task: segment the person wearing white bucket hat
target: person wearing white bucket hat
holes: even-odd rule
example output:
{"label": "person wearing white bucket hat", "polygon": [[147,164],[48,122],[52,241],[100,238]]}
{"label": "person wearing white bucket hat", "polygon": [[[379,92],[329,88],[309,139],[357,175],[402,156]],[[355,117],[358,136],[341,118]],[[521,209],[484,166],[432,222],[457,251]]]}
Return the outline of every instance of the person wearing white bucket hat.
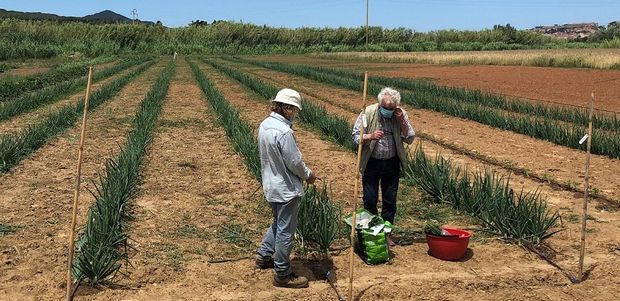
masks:
{"label": "person wearing white bucket hat", "polygon": [[289,257],[292,250],[298,221],[299,202],[304,193],[303,180],[312,185],[316,179],[315,173],[308,168],[302,159],[292,127],[295,116],[302,109],[301,102],[301,95],[296,91],[288,88],[280,90],[272,101],[272,113],[260,124],[258,132],[258,143],[261,165],[262,184],[264,195],[272,208],[273,222],[267,230],[260,246],[256,252],[255,261],[257,267],[263,269],[274,268],[275,274],[272,282],[274,286],[290,288],[301,288],[308,287],[308,279],[302,276],[298,276],[292,271]]}

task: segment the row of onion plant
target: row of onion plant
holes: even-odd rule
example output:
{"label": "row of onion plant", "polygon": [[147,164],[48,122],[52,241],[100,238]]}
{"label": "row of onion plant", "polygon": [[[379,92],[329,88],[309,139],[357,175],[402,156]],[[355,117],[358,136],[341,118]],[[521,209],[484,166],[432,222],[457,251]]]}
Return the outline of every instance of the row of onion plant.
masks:
{"label": "row of onion plant", "polygon": [[[551,142],[560,145],[576,149],[585,149],[585,145],[579,143],[580,138],[586,133],[586,128],[579,124],[574,124],[533,116],[521,115],[476,103],[433,95],[429,93],[419,93],[415,91],[403,90],[401,94],[404,103],[418,108],[431,110],[485,124],[497,128],[511,131]],[[328,72],[322,72],[314,70],[307,66],[295,65],[285,69],[276,69],[275,65],[269,65],[274,69],[302,76],[314,80],[343,87],[358,92],[362,89],[361,80],[342,76]],[[620,158],[620,136],[617,132],[594,131],[592,141],[592,153],[603,155],[613,158]],[[376,94],[385,86],[373,82],[369,84],[369,93]]]}
{"label": "row of onion plant", "polygon": [[[331,200],[328,187],[325,183],[321,189],[311,184],[305,188],[305,192],[300,202],[298,233],[307,249],[316,249],[319,253],[327,254],[330,246],[336,236],[339,225],[341,210],[339,206]],[[233,107],[199,68],[194,62],[189,63],[200,86],[216,116],[218,121],[224,129],[236,152],[243,157],[246,165],[253,176],[260,181],[260,162],[256,134],[248,123],[242,119],[238,110]]]}
{"label": "row of onion plant", "polygon": [[117,158],[107,160],[104,173],[100,176],[100,182],[95,184],[93,194],[95,201],[88,211],[87,222],[76,242],[76,257],[73,263],[73,276],[76,281],[87,279],[92,285],[103,284],[109,282],[128,258],[127,253],[129,248],[127,230],[128,209],[130,200],[137,194],[141,164],[153,139],[155,126],[168,90],[169,85],[175,69],[175,64],[171,61],[165,68],[141,103],[134,118],[132,129]]}
{"label": "row of onion plant", "polygon": [[437,203],[448,203],[454,208],[468,213],[476,218],[491,232],[506,238],[529,243],[538,244],[561,230],[558,226],[560,219],[559,213],[548,209],[546,201],[538,191],[530,192],[515,192],[509,185],[509,179],[497,175],[494,171],[488,170],[471,173],[439,155],[433,160],[426,155],[419,145],[403,173],[404,182],[420,188],[428,198]]}
{"label": "row of onion plant", "polygon": [[[25,129],[21,131],[0,136],[0,173],[6,172],[45,143],[72,126],[78,119],[84,108],[84,100],[82,99],[75,105],[67,105],[42,117],[42,121],[30,125]],[[155,63],[151,61],[143,64],[135,70],[105,85],[91,94],[89,102],[89,110],[93,110],[114,96],[124,87],[139,75],[143,73]]]}
{"label": "row of onion plant", "polygon": [[[538,243],[550,237],[557,232],[559,215],[557,212],[552,212],[547,208],[545,199],[538,193],[526,193],[516,194],[509,186],[509,180],[501,177],[494,171],[489,171],[472,176],[466,171],[462,171],[451,164],[449,160],[439,157],[435,161],[429,160],[422,150],[418,149],[411,158],[407,169],[402,172],[406,183],[419,187],[423,191],[428,193],[438,201],[450,200],[447,196],[449,192],[455,195],[450,203],[457,209],[462,210],[480,219],[482,223],[488,230],[510,239]],[[264,82],[260,85],[255,84],[261,80],[246,74],[246,79],[256,81],[253,85],[245,85],[252,90],[262,85],[270,86]],[[340,135],[348,135],[350,140],[352,125],[348,124]],[[433,185],[442,187],[442,189],[435,189],[438,193],[430,193]],[[504,199],[495,207],[491,207],[500,198]],[[342,118],[331,113],[325,112],[335,118]],[[448,184],[442,184],[448,181],[453,181]],[[316,120],[319,124],[322,120]]]}
{"label": "row of onion plant", "polygon": [[[350,127],[347,120],[334,114],[330,114],[324,107],[306,100],[303,105],[303,109],[298,114],[296,118],[304,124],[310,127],[322,135],[349,149],[354,149],[354,145],[351,139]],[[212,59],[205,59],[206,62],[227,75],[248,87],[257,94],[261,96],[264,101],[267,101],[276,95],[279,88],[269,84],[243,72]]]}
{"label": "row of onion plant", "polygon": [[64,64],[45,72],[29,76],[10,76],[0,79],[0,102],[15,98],[25,93],[46,87],[58,83],[83,76],[88,70],[88,66],[106,63],[112,61],[115,57],[101,57],[81,62]]}
{"label": "row of onion plant", "polygon": [[[0,121],[12,118],[13,117],[36,109],[46,104],[52,103],[62,99],[65,96],[83,89],[87,82],[87,77],[85,76],[58,83],[42,89],[34,93],[27,94],[21,97],[0,103]],[[141,63],[145,62],[148,58],[143,57],[136,59],[124,60],[113,66],[105,68],[100,71],[95,70],[92,81],[97,82],[116,74]],[[86,76],[87,72],[81,74]]]}
{"label": "row of onion plant", "polygon": [[[427,97],[439,97],[472,103],[497,109],[549,119],[573,123],[585,126],[589,123],[589,113],[587,109],[547,104],[522,100],[514,98],[510,99],[505,96],[479,90],[454,87],[440,86],[425,80],[419,80],[396,77],[387,77],[371,75],[369,81],[376,84],[386,86],[413,91],[417,94],[423,94]],[[362,72],[348,69],[332,68],[320,66],[298,65],[275,62],[269,62],[235,57],[229,59],[267,68],[300,75],[305,74],[310,75],[315,72],[323,74],[329,74],[359,81],[363,76]],[[593,126],[600,129],[618,132],[620,128],[620,121],[616,115],[603,112],[593,114]],[[297,67],[303,67],[305,71],[299,71]]]}

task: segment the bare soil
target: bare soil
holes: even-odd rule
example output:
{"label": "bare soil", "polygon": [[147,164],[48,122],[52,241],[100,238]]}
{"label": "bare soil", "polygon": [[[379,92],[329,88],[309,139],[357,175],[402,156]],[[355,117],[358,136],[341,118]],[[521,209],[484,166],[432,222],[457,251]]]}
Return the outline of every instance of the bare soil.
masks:
{"label": "bare soil", "polygon": [[19,68],[11,69],[4,72],[0,73],[0,78],[8,76],[28,76],[48,71],[51,68],[45,67],[21,67]]}

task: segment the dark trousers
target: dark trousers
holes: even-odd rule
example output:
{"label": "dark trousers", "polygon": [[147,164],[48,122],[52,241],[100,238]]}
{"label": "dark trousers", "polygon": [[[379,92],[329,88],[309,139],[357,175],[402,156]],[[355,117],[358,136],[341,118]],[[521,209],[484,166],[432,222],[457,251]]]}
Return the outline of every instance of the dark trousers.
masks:
{"label": "dark trousers", "polygon": [[396,207],[397,195],[400,171],[400,161],[397,156],[387,160],[381,160],[370,158],[367,164],[362,178],[363,188],[363,194],[364,208],[375,215],[379,214],[377,207],[379,188],[381,184],[382,202],[382,209],[381,216],[383,219],[393,223],[396,212]]}

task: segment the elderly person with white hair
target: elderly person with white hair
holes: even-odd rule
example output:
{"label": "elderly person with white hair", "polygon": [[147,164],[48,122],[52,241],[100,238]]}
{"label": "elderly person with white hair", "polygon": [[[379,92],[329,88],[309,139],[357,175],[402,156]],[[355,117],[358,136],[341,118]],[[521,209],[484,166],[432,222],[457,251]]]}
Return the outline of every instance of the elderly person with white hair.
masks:
{"label": "elderly person with white hair", "polygon": [[[362,175],[364,208],[374,214],[378,214],[377,204],[378,200],[379,185],[381,185],[382,199],[382,208],[381,217],[393,224],[396,212],[396,205],[400,171],[406,167],[408,157],[403,143],[411,144],[416,136],[407,114],[400,106],[401,97],[399,92],[389,87],[384,87],[378,95],[378,103],[366,107],[364,112],[360,113],[354,125],[352,137],[356,144],[360,143],[360,128],[365,118],[365,130],[361,136],[362,150],[360,169]],[[393,246],[393,241],[388,237],[388,243]]]}

